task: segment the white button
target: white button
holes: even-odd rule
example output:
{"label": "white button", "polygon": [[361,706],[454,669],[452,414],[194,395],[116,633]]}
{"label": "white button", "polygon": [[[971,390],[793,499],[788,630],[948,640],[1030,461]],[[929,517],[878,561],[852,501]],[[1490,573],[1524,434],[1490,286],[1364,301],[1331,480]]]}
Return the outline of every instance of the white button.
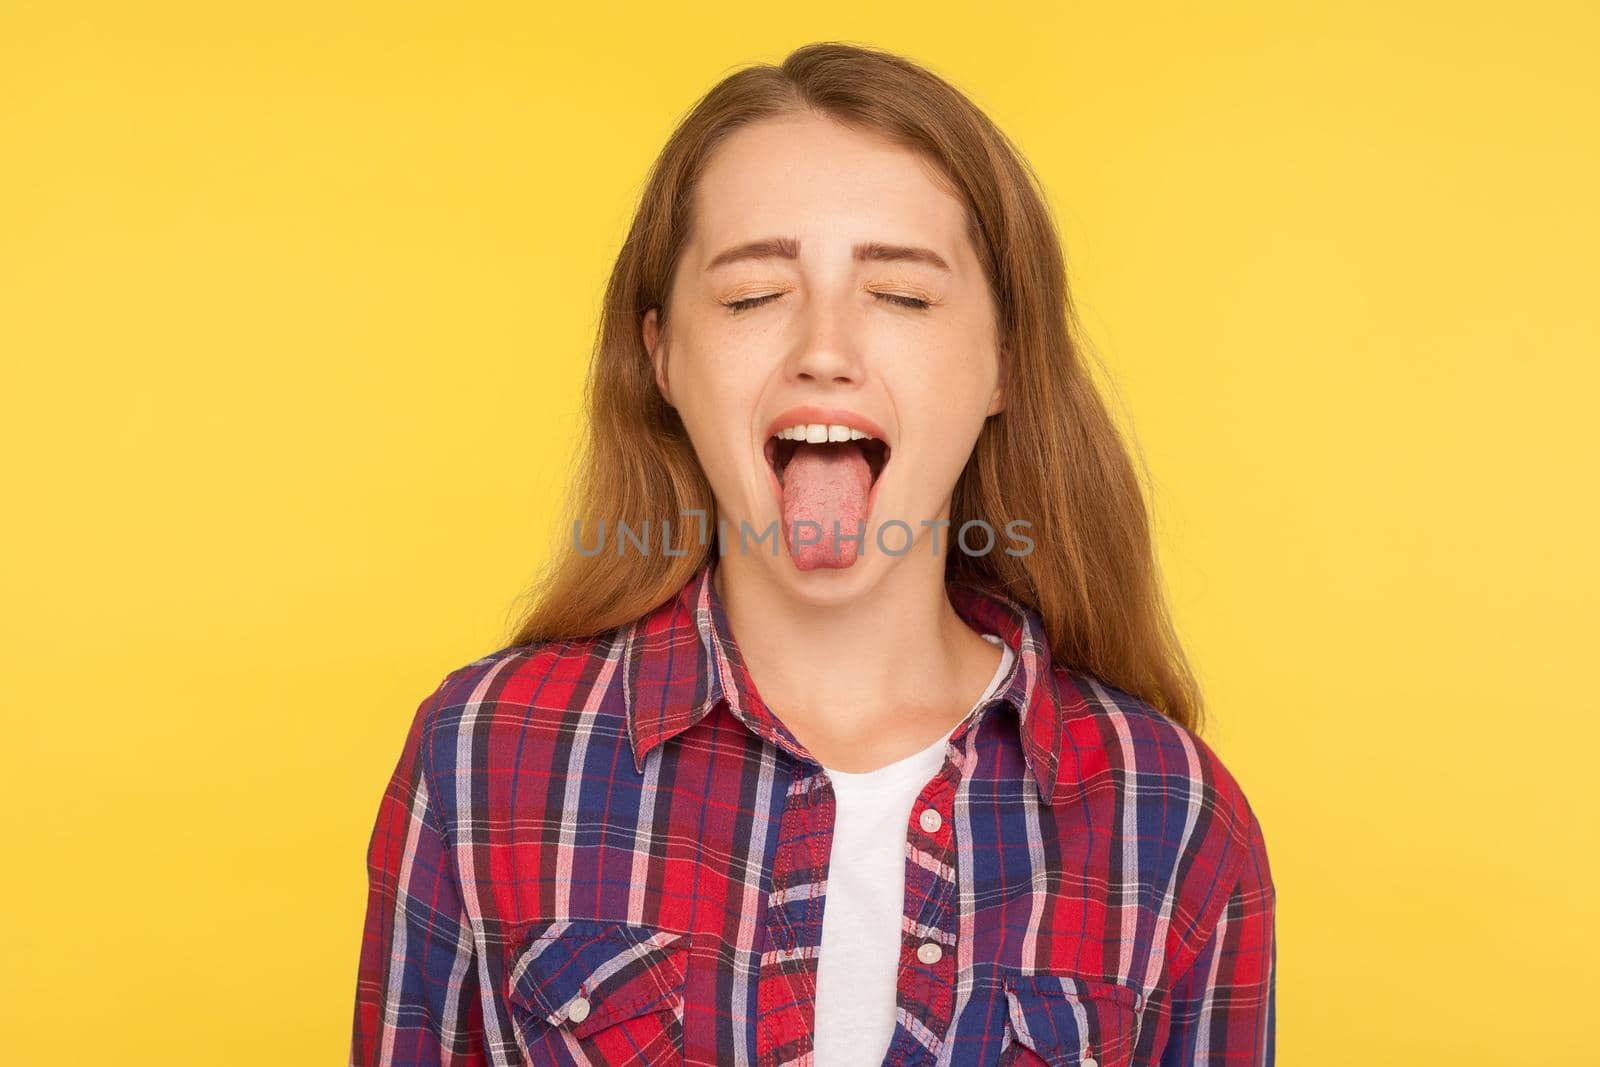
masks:
{"label": "white button", "polygon": [[923,830],[931,834],[935,832],[940,828],[942,821],[940,813],[935,808],[926,808],[922,811],[919,822]]}
{"label": "white button", "polygon": [[568,1006],[566,1014],[568,1019],[575,1023],[581,1023],[590,1013],[591,1006],[588,999],[580,996],[574,999]]}
{"label": "white button", "polygon": [[928,941],[919,946],[917,953],[920,961],[926,964],[933,964],[938,962],[942,956],[942,947],[936,942]]}
{"label": "white button", "polygon": [[1094,1057],[1086,1057],[1082,1062],[1081,1067],[1099,1067],[1098,1062]]}

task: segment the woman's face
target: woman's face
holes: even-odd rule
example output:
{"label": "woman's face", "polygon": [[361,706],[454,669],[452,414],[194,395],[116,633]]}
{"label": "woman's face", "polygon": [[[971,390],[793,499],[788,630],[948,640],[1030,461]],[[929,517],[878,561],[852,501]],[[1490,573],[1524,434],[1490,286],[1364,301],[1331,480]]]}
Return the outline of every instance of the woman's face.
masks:
{"label": "woman's face", "polygon": [[[789,573],[852,567],[869,583],[899,561],[938,550],[941,567],[954,531],[927,525],[948,519],[950,497],[986,416],[1002,409],[994,300],[966,234],[965,205],[934,182],[925,160],[909,150],[811,114],[754,124],[731,135],[713,154],[694,192],[693,226],[672,281],[664,330],[653,308],[642,327],[661,391],[683,420],[727,527],[726,554],[740,553],[740,522],[750,524],[743,554]],[[818,442],[816,426],[850,427],[858,433],[833,431],[833,441]],[[755,541],[770,529],[784,540],[774,559],[771,539]],[[865,432],[881,441],[837,439]]]}

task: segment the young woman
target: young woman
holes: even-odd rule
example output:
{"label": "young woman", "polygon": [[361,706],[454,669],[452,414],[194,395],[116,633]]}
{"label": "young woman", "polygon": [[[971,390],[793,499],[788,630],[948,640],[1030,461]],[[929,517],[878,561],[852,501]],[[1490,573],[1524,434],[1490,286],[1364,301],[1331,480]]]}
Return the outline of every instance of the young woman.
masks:
{"label": "young woman", "polygon": [[829,42],[730,76],[697,105],[662,151],[610,281],[588,396],[590,425],[572,533],[511,644],[451,673],[419,707],[373,828],[352,1064],[1138,1064],[1270,1064],[1274,1050],[1273,889],[1260,827],[1239,786],[1197,734],[1201,702],[1164,607],[1139,482],[1075,344],[1059,241],[1032,175],[1002,134],[959,91],[894,55]]}

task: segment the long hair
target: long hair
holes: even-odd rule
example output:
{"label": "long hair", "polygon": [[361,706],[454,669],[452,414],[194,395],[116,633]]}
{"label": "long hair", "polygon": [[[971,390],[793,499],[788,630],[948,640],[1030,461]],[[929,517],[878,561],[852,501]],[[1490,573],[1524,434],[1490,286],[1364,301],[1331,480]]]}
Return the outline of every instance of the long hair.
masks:
{"label": "long hair", "polygon": [[1140,479],[1119,433],[1089,374],[1067,286],[1060,240],[1036,175],[1006,136],[962,93],[929,70],[892,53],[840,42],[817,42],[796,49],[780,63],[742,68],[716,84],[680,122],[651,168],[637,211],[609,279],[585,395],[588,428],[571,480],[569,511],[589,538],[603,528],[658,531],[670,520],[673,551],[597,552],[561,538],[544,572],[527,592],[513,644],[597,634],[641,616],[674,595],[717,548],[684,513],[698,510],[715,532],[717,507],[682,422],[658,392],[640,328],[648,308],[664,317],[675,266],[690,229],[691,193],[712,150],[733,131],[768,118],[808,111],[916,150],[967,206],[968,235],[985,272],[998,312],[1000,367],[1007,406],[987,419],[953,493],[950,531],[978,518],[996,530],[1024,518],[1035,545],[1027,555],[948,553],[947,578],[991,587],[1039,612],[1054,660],[1131,693],[1192,730],[1200,727],[1203,700],[1165,603]]}

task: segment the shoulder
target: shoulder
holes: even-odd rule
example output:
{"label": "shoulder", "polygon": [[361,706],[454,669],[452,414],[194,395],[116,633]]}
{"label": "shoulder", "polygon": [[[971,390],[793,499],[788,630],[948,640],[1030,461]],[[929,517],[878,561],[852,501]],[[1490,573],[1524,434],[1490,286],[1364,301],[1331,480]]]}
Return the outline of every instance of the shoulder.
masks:
{"label": "shoulder", "polygon": [[1124,823],[1112,830],[1130,839],[1123,843],[1140,851],[1143,876],[1153,877],[1155,890],[1175,898],[1170,909],[1174,933],[1185,943],[1202,940],[1235,890],[1246,880],[1262,882],[1259,891],[1271,892],[1262,826],[1240,782],[1206,739],[1141,698],[1080,671],[1056,667],[1068,734],[1085,749],[1079,757],[1086,767],[1099,769]]}
{"label": "shoulder", "polygon": [[609,633],[590,637],[553,640],[503,647],[447,672],[425,704],[430,732],[458,729],[467,721],[479,722],[486,716],[509,715],[521,719],[531,712],[564,711],[603,674],[614,649]]}
{"label": "shoulder", "polygon": [[573,713],[606,702],[594,700],[597,689],[606,687],[617,672],[616,646],[609,632],[589,637],[566,638],[502,647],[447,672],[418,708],[413,726],[423,750],[425,763],[440,782],[474,771],[496,772],[570,728]]}
{"label": "shoulder", "polygon": [[1082,702],[1067,712],[1069,721],[1074,712],[1091,722],[1108,767],[1120,772],[1128,790],[1137,790],[1141,784],[1152,787],[1151,798],[1177,805],[1178,810],[1200,807],[1232,841],[1247,842],[1254,815],[1242,786],[1208,742],[1197,733],[1169,717],[1147,701],[1078,670],[1056,668],[1063,702]]}
{"label": "shoulder", "polygon": [[1130,802],[1155,805],[1163,813],[1206,822],[1206,832],[1220,834],[1228,843],[1247,843],[1255,817],[1242,786],[1210,745],[1197,733],[1166,715],[1145,700],[1077,669],[1055,668],[1063,709],[1063,720],[1071,740],[1080,747],[1079,758],[1090,765],[1113,772],[1111,776]]}

